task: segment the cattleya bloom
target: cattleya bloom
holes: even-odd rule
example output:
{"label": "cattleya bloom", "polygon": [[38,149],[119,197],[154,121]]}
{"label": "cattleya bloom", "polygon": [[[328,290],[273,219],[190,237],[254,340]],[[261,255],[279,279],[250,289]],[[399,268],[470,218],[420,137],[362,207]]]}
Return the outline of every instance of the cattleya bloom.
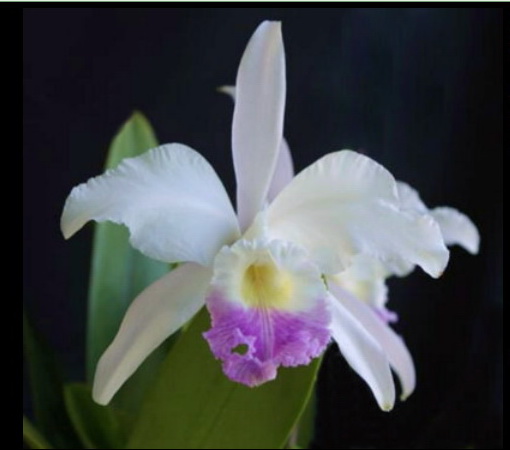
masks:
{"label": "cattleya bloom", "polygon": [[[388,264],[379,259],[366,254],[358,254],[353,258],[350,266],[345,270],[335,275],[326,277],[330,291],[347,305],[354,316],[371,335],[375,338],[386,355],[392,367],[398,375],[402,388],[401,398],[405,399],[415,388],[415,371],[412,359],[403,341],[392,329],[390,325],[398,320],[397,314],[387,309],[388,291],[385,281],[390,275],[406,276],[414,269],[414,265],[403,260],[396,264]],[[405,183],[397,181],[397,187],[401,209],[424,214],[429,214],[435,219],[439,226],[446,245],[460,245],[472,254],[478,253],[480,237],[477,228],[467,216],[453,208],[447,207],[439,207],[429,210],[421,200],[417,191]]]}
{"label": "cattleya bloom", "polygon": [[395,391],[390,365],[397,372],[408,394],[413,363],[400,339],[393,335],[391,343],[365,325],[358,313],[359,302],[338,294],[330,286],[329,278],[350,268],[360,255],[367,255],[390,267],[419,266],[433,277],[440,276],[450,256],[436,221],[426,212],[402,208],[397,183],[388,171],[368,157],[346,150],[328,154],[292,178],[291,157],[282,137],[286,85],[284,52],[279,22],[264,22],[258,27],[247,46],[237,74],[232,134],[232,146],[237,188],[237,213],[233,208],[223,186],[210,164],[197,152],[182,144],[167,144],[121,162],[117,168],[74,188],[66,201],[61,222],[64,237],[69,238],[89,220],[117,222],[129,228],[131,244],[150,258],[183,264],[144,290],[130,306],[115,338],[98,363],[92,393],[97,403],[105,404],[151,352],[196,313],[205,304],[211,314],[211,329],[204,334],[215,357],[222,361],[224,373],[231,379],[252,387],[276,378],[278,367],[307,364],[321,354],[332,337],[353,369],[367,382],[381,408],[389,411],[394,404]]}
{"label": "cattleya bloom", "polygon": [[[385,323],[392,323],[398,321],[398,316],[386,308],[388,297],[388,290],[385,282],[387,278],[394,275],[402,277],[411,273],[415,266],[407,263],[392,266],[385,264],[381,261],[368,255],[359,254],[355,257],[349,268],[340,273],[328,278],[329,281],[345,289],[358,299],[369,305]],[[421,199],[417,191],[404,182],[397,182],[397,186],[401,208],[424,214],[430,214],[438,223],[446,245],[459,245],[472,254],[478,254],[480,238],[479,233],[475,225],[466,215],[451,207],[439,207],[429,210]]]}
{"label": "cattleya bloom", "polygon": [[[386,308],[388,297],[387,278],[393,275],[402,277],[411,274],[415,265],[403,259],[397,264],[385,263],[380,259],[365,253],[360,253],[353,257],[349,266],[339,274],[327,276],[328,287],[337,299],[341,299],[348,307],[351,313],[376,340],[388,359],[391,366],[399,376],[402,390],[401,399],[405,399],[414,391],[416,379],[415,370],[412,358],[401,337],[396,334],[389,325],[398,321],[398,314]],[[430,214],[439,225],[445,245],[459,244],[472,254],[478,253],[480,237],[477,229],[473,222],[464,214],[451,207],[439,207],[429,210],[421,199],[417,191],[404,182],[397,181],[397,188],[401,209],[423,214]],[[279,192],[294,176],[291,154],[287,142],[283,138],[280,153],[290,162],[285,165],[287,171],[279,176],[280,182]],[[228,95],[235,101],[235,86],[223,86],[218,90]]]}

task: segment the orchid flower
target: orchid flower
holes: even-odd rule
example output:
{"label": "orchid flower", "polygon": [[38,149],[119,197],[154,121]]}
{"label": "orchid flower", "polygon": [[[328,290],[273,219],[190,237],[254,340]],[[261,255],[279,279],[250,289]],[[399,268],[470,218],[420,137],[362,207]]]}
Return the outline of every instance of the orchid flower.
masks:
{"label": "orchid flower", "polygon": [[332,337],[353,369],[368,383],[381,409],[388,410],[393,407],[395,392],[389,361],[381,346],[342,302],[336,300],[328,290],[324,278],[349,268],[357,254],[367,254],[389,263],[396,260],[419,266],[431,276],[438,277],[446,266],[449,254],[437,224],[429,215],[401,210],[395,180],[388,171],[368,157],[347,150],[330,153],[305,169],[285,185],[278,177],[290,159],[281,155],[286,84],[284,51],[280,23],[263,21],[251,38],[241,60],[236,81],[236,95],[232,131],[232,148],[237,187],[237,214],[223,186],[210,164],[197,152],[182,144],[167,144],[151,150],[139,157],[126,159],[117,167],[74,188],[66,201],[61,222],[64,237],[69,238],[89,220],[110,221],[128,226],[131,244],[147,256],[166,262],[182,262],[180,266],[147,288],[131,304],[115,338],[98,363],[92,395],[98,403],[105,404],[151,352],[185,323],[205,304],[211,314],[211,329],[204,334],[215,357],[221,360],[224,373],[231,379],[249,386],[256,386],[275,378],[279,367],[304,365],[322,353]]}
{"label": "orchid flower", "polygon": [[[386,308],[388,297],[387,278],[393,275],[406,276],[414,269],[414,265],[403,259],[398,264],[386,265],[379,259],[367,254],[360,253],[353,258],[350,266],[340,273],[327,277],[330,293],[348,309],[351,313],[374,338],[385,353],[393,370],[398,374],[402,390],[400,399],[405,400],[414,390],[416,382],[416,375],[412,357],[402,338],[393,331],[390,324],[398,321],[398,314]],[[480,240],[477,228],[466,215],[450,207],[439,207],[429,210],[421,199],[417,191],[404,182],[397,181],[397,189],[401,209],[431,216],[438,223],[446,245],[459,244],[472,254],[477,254]],[[281,189],[290,182],[294,175],[291,153],[287,142],[283,138],[278,163]],[[219,91],[228,95],[235,101],[235,86],[221,86]]]}
{"label": "orchid flower", "polygon": [[[370,305],[385,322],[396,322],[398,318],[395,313],[386,309],[387,295],[388,291],[384,280],[394,275],[402,277],[411,273],[415,266],[403,260],[398,264],[388,265],[379,260],[366,255],[357,255],[348,269],[330,278],[331,281],[341,286],[357,298]],[[476,226],[466,215],[453,208],[444,206],[430,209],[426,206],[415,189],[403,182],[399,181],[397,186],[401,209],[429,215],[437,222],[442,234],[446,246],[459,245],[472,254],[478,254],[480,237]]]}
{"label": "orchid flower", "polygon": [[[328,287],[338,300],[343,302],[353,315],[378,342],[385,353],[393,369],[399,377],[402,387],[402,398],[406,398],[415,388],[415,371],[411,356],[403,341],[392,329],[390,325],[398,320],[398,315],[394,312],[387,309],[388,291],[385,280],[392,275],[406,276],[414,269],[414,265],[404,261],[392,266],[385,265],[382,261],[365,254],[360,254],[353,258],[351,266],[339,274],[328,277]],[[417,191],[404,182],[397,182],[397,186],[401,209],[429,215],[438,223],[446,245],[460,245],[473,255],[478,253],[480,238],[478,230],[472,221],[466,215],[451,207],[439,207],[429,210],[420,197]]]}

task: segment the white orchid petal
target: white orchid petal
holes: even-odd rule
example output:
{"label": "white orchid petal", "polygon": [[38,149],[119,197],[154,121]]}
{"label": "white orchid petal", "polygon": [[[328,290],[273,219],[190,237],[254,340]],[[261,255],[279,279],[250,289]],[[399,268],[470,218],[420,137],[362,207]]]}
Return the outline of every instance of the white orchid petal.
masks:
{"label": "white orchid petal", "polygon": [[435,219],[440,228],[446,245],[460,245],[472,254],[478,254],[480,238],[476,225],[472,222],[468,216],[453,208],[449,207],[437,207],[431,210],[424,204],[416,190],[404,182],[397,182],[401,208],[422,213],[428,213]]}
{"label": "white orchid petal", "polygon": [[399,378],[402,390],[401,399],[405,399],[414,391],[416,383],[416,376],[414,364],[410,353],[401,337],[395,333],[389,325],[382,321],[380,317],[369,306],[338,286],[333,282],[329,284],[329,288],[336,298],[358,321],[375,340],[379,345],[387,357],[391,366]]}
{"label": "white orchid petal", "polygon": [[167,144],[151,150],[138,157],[123,160],[117,167],[74,188],[67,199],[61,221],[61,226],[64,236],[68,238],[77,232],[88,220],[109,221],[126,225],[129,229],[132,246],[152,258],[168,262],[191,261],[206,265],[210,264],[218,250],[226,243],[230,243],[239,236],[239,231],[236,216],[223,185],[212,167],[199,153],[181,144]]}
{"label": "white orchid petal", "polygon": [[431,215],[437,222],[441,230],[444,240],[447,245],[460,245],[472,254],[477,254],[479,250],[480,236],[477,228],[468,216],[451,207],[438,207],[431,210]]}
{"label": "white orchid petal", "polygon": [[360,254],[354,257],[350,266],[345,270],[328,278],[352,294],[358,299],[374,307],[382,308],[386,305],[388,291],[385,280],[391,274],[381,261],[368,255]]}
{"label": "white orchid petal", "polygon": [[[292,179],[294,175],[294,167],[290,148],[285,138],[282,138],[275,169],[269,188],[267,198],[270,203],[283,189]],[[218,88],[218,91],[230,96],[235,101],[236,90],[235,86],[231,86],[225,85]]]}
{"label": "white orchid petal", "polygon": [[267,213],[267,222],[271,235],[276,238],[289,240],[306,248],[325,274],[335,274],[347,268],[356,254],[365,253],[380,259],[391,268],[403,261],[419,265],[429,274],[436,277],[441,274],[447,263],[449,253],[445,246],[437,223],[430,216],[400,210],[395,180],[387,170],[366,156],[345,150],[327,155],[297,175],[269,206]]}
{"label": "white orchid petal", "polygon": [[344,306],[343,304],[330,295],[330,309],[332,316],[331,330],[333,338],[337,343],[342,354],[353,369],[363,378],[370,388],[380,408],[385,411],[391,410],[395,400],[395,388],[388,360],[378,343],[373,338]]}
{"label": "white orchid petal", "polygon": [[240,63],[236,83],[236,98],[233,121],[232,140],[234,164],[237,182],[237,206],[240,223],[243,230],[249,226],[257,213],[263,207],[274,171],[283,133],[283,124],[286,88],[284,52],[280,22],[266,22],[259,26],[250,40]]}
{"label": "white orchid petal", "polygon": [[93,399],[100,404],[107,404],[122,385],[135,371],[151,352],[157,348],[165,339],[176,331],[192,317],[200,308],[204,304],[206,291],[212,276],[212,270],[193,263],[187,263],[180,266],[154,283],[142,292],[133,302],[126,313],[119,330],[114,340],[102,356],[96,368],[93,390]]}
{"label": "white orchid petal", "polygon": [[275,169],[272,180],[270,184],[267,197],[269,202],[273,201],[276,197],[290,182],[294,176],[294,167],[290,149],[286,140],[282,139]]}
{"label": "white orchid petal", "polygon": [[427,207],[422,200],[418,192],[408,184],[401,181],[397,181],[397,189],[401,208],[406,210],[410,210],[422,213],[428,213],[429,211]]}

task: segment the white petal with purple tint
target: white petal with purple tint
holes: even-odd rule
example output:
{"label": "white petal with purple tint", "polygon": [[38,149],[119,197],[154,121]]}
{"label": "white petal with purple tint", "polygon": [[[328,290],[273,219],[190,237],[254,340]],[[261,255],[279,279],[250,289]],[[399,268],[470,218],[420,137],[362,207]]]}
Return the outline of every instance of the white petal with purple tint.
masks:
{"label": "white petal with purple tint", "polygon": [[[294,167],[290,148],[285,138],[283,138],[278,152],[278,156],[273,176],[269,188],[267,198],[270,203],[292,179],[294,175]],[[235,86],[229,86],[228,85],[219,87],[218,91],[230,96],[235,102],[236,90]]]}
{"label": "white petal with purple tint", "polygon": [[268,203],[272,202],[276,197],[291,181],[294,175],[294,167],[291,152],[287,142],[284,137],[279,150],[277,162],[271,183],[269,187],[268,196]]}
{"label": "white petal with purple tint", "polygon": [[251,38],[241,60],[236,81],[236,100],[234,110],[232,133],[232,145],[237,185],[237,207],[241,230],[246,229],[263,206],[266,199],[275,168],[283,133],[283,125],[286,89],[285,68],[285,57],[280,23],[264,21],[257,29]]}
{"label": "white petal with purple tint", "polygon": [[348,363],[369,386],[380,408],[385,411],[392,410],[395,399],[395,389],[388,359],[379,344],[358,321],[345,306],[334,297],[329,294],[329,303],[332,316],[331,328],[332,336]]}
{"label": "white petal with purple tint", "polygon": [[381,319],[376,311],[368,305],[354,297],[348,292],[331,282],[329,285],[330,290],[338,301],[352,314],[365,329],[377,342],[386,355],[391,366],[398,376],[402,389],[401,398],[405,399],[413,392],[416,384],[416,377],[414,365],[411,355],[402,338],[393,331],[390,326]]}

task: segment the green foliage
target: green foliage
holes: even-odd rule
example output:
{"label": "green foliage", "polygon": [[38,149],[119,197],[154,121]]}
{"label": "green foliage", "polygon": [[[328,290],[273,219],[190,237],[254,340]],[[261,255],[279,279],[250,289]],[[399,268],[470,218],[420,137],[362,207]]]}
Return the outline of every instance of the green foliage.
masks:
{"label": "green foliage", "polygon": [[[96,224],[93,246],[88,308],[87,353],[87,370],[88,380],[92,381],[98,359],[113,339],[129,305],[140,292],[170,270],[168,265],[149,259],[130,246],[127,228],[109,223]],[[106,164],[106,169],[116,167],[122,159],[139,155],[158,145],[153,129],[147,120],[141,113],[135,112],[122,127],[110,146]],[[116,397],[116,404],[123,408],[135,412],[162,358],[164,349],[151,355],[133,377],[126,384]]]}
{"label": "green foliage", "polygon": [[212,355],[202,333],[209,328],[209,315],[204,308],[176,342],[161,368],[157,381],[149,392],[127,448],[282,448],[287,441],[290,432],[303,410],[312,390],[316,376],[319,359],[308,366],[288,369],[280,369],[277,379],[256,388],[251,388],[232,382],[222,373],[220,364]]}
{"label": "green foliage", "polygon": [[51,445],[47,441],[27,418],[23,415],[23,441],[29,448],[34,449],[52,449]]}
{"label": "green foliage", "polygon": [[313,438],[315,430],[315,421],[316,405],[315,392],[313,392],[309,399],[303,412],[300,418],[299,422],[295,430],[296,448],[309,448]]}
{"label": "green foliage", "polygon": [[97,448],[106,449],[122,448],[124,446],[129,423],[126,422],[127,418],[110,406],[99,406],[92,400],[90,388],[87,385],[79,383],[65,385],[64,392],[65,402],[69,416],[80,439],[84,447],[91,449]]}
{"label": "green foliage", "polygon": [[[37,427],[40,431],[40,436],[44,435],[56,448],[78,448],[78,442],[66,413],[62,389],[62,380],[53,353],[42,337],[32,327],[23,310],[23,349],[28,371],[32,396],[33,408]],[[35,432],[27,421],[27,432],[34,431],[28,436],[36,436]],[[25,432],[25,419],[24,421],[24,434]]]}

